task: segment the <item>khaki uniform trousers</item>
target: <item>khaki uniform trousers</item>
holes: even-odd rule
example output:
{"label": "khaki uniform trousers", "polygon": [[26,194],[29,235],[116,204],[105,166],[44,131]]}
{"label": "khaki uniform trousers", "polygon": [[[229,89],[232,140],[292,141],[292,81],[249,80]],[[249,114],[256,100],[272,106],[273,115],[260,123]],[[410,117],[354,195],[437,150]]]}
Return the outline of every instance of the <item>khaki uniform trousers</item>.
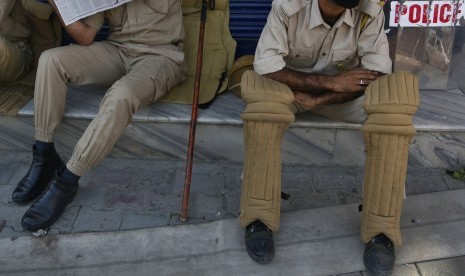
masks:
{"label": "khaki uniform trousers", "polygon": [[13,82],[22,78],[28,74],[31,69],[33,62],[33,56],[29,46],[26,39],[15,42],[11,42],[5,38],[0,36],[0,82]]}
{"label": "khaki uniform trousers", "polygon": [[133,115],[138,109],[151,103],[167,93],[170,89],[184,78],[184,67],[163,56],[150,54],[130,55],[124,48],[120,48],[107,42],[96,42],[89,46],[74,45],[47,50],[41,55],[38,66],[34,97],[36,140],[47,142],[53,142],[55,132],[63,117],[67,90],[67,85],[76,85],[93,84],[110,86],[100,105],[97,116],[93,119],[78,142],[66,167],[74,173],[81,176],[105,157],[111,150],[115,143],[131,120]]}

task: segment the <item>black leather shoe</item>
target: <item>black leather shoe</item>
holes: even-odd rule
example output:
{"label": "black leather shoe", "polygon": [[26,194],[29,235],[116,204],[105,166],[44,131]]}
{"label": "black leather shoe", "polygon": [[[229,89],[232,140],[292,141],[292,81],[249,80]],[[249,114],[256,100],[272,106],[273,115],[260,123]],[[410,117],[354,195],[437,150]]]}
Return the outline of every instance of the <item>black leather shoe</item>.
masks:
{"label": "black leather shoe", "polygon": [[17,185],[12,194],[12,200],[19,204],[24,204],[33,200],[42,193],[50,181],[58,171],[60,171],[66,166],[53,148],[45,152],[40,152],[36,150],[35,146],[33,146],[33,159],[28,172]]}
{"label": "black leather shoe", "polygon": [[47,188],[30,207],[23,216],[21,223],[24,229],[28,231],[34,232],[40,229],[46,230],[57,221],[69,203],[71,203],[78,191],[78,182],[68,182],[62,179],[58,176],[55,176]]}
{"label": "black leather shoe", "polygon": [[394,245],[390,239],[383,234],[377,234],[371,241],[367,243],[364,253],[364,263],[366,268],[374,275],[384,276],[391,275],[395,262],[395,254]]}
{"label": "black leather shoe", "polygon": [[273,237],[272,232],[265,224],[258,220],[246,226],[245,233],[245,241],[247,252],[252,259],[257,262],[262,264],[266,264],[272,261],[275,251]]}

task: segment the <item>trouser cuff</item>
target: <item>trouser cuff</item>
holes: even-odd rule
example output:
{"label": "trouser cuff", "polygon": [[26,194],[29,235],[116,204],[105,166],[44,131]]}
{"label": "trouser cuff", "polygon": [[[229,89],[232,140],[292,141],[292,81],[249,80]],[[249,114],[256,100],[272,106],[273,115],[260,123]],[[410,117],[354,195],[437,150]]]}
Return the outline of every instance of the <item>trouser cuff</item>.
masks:
{"label": "trouser cuff", "polygon": [[52,143],[54,140],[54,133],[52,132],[45,132],[37,130],[35,132],[35,140],[42,141],[40,142]]}
{"label": "trouser cuff", "polygon": [[88,166],[85,165],[79,160],[73,156],[72,156],[68,162],[66,166],[68,170],[77,175],[81,177],[82,176],[89,170]]}

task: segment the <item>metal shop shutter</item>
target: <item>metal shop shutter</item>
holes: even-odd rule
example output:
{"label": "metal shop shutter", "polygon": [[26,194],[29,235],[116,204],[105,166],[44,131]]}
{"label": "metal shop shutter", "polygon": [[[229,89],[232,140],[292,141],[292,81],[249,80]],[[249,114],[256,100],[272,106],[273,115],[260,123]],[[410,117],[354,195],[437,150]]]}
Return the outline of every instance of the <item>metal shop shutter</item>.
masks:
{"label": "metal shop shutter", "polygon": [[271,4],[272,0],[230,0],[230,30],[233,37],[237,42],[236,57],[248,54],[254,54],[257,43],[262,30],[266,22],[268,14],[271,8]]}

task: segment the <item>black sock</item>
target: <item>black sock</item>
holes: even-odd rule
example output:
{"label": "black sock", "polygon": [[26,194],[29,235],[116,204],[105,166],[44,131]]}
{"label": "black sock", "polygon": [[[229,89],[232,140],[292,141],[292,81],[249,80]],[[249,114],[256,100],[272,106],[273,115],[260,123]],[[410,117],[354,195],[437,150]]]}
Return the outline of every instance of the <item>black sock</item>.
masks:
{"label": "black sock", "polygon": [[77,183],[80,178],[81,177],[73,173],[67,168],[65,168],[60,174],[59,176],[64,180],[68,182],[72,182]]}
{"label": "black sock", "polygon": [[53,149],[54,145],[54,143],[49,143],[36,140],[35,145],[36,150],[42,152],[47,151]]}

